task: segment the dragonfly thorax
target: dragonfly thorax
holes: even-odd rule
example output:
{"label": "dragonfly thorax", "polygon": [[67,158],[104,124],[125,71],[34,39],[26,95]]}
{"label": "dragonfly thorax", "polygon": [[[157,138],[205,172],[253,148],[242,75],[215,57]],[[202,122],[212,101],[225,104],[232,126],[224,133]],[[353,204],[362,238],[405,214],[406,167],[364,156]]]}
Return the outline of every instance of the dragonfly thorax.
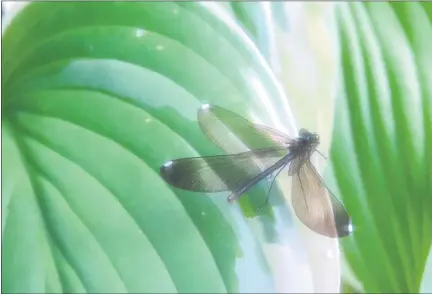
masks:
{"label": "dragonfly thorax", "polygon": [[291,149],[293,149],[299,151],[305,151],[305,149],[307,149],[314,150],[319,144],[320,139],[319,138],[318,134],[310,132],[307,130],[302,128],[299,132],[299,136],[296,138],[294,143],[292,144]]}

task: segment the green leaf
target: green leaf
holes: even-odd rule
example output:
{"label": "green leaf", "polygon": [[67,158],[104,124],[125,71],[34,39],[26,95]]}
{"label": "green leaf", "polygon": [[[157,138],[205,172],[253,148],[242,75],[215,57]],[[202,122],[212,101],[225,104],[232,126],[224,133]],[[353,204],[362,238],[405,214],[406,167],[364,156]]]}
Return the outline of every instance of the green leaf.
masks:
{"label": "green leaf", "polygon": [[248,37],[218,5],[209,3],[112,2],[41,2],[28,4],[14,19],[3,35],[2,82],[3,197],[2,216],[3,255],[2,266],[8,269],[3,276],[3,291],[24,293],[59,292],[136,292],[283,292],[309,289],[308,272],[303,269],[302,245],[280,189],[272,188],[271,206],[257,214],[254,209],[262,203],[269,185],[262,184],[241,200],[240,205],[229,206],[224,195],[199,195],[169,187],[159,176],[159,167],[168,160],[201,154],[212,155],[220,151],[205,138],[196,121],[196,111],[202,103],[213,103],[287,132],[293,133],[292,119],[287,101],[263,58]]}
{"label": "green leaf", "polygon": [[341,48],[342,82],[336,118],[332,160],[337,183],[347,209],[352,216],[356,231],[352,238],[344,241],[344,250],[354,272],[362,283],[366,292],[400,292],[411,293],[419,291],[425,264],[432,240],[432,220],[430,210],[432,206],[432,176],[430,151],[432,146],[432,89],[431,85],[432,67],[430,53],[432,34],[430,5],[412,2],[408,3],[364,3],[341,4],[337,11]]}

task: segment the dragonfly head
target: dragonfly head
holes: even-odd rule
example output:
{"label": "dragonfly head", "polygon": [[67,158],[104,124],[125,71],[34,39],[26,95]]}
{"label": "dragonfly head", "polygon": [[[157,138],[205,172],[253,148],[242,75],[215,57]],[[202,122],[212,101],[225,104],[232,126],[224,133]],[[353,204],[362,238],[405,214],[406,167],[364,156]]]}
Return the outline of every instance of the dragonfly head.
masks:
{"label": "dragonfly head", "polygon": [[302,128],[302,129],[299,130],[299,140],[303,142],[305,144],[311,146],[315,146],[319,145],[320,141],[319,135],[315,133],[312,133],[307,130]]}

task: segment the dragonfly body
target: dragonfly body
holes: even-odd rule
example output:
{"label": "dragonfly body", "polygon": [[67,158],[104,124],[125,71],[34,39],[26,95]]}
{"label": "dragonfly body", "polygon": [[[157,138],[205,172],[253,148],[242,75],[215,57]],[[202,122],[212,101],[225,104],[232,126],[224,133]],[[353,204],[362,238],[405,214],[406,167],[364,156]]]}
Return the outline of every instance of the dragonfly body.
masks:
{"label": "dragonfly body", "polygon": [[[170,184],[178,188],[191,191],[209,193],[214,192],[231,191],[228,202],[232,203],[260,181],[276,172],[276,175],[288,166],[288,173],[293,179],[291,196],[294,210],[299,219],[308,227],[318,233],[330,237],[342,237],[351,234],[351,221],[343,206],[337,199],[326,187],[322,179],[310,161],[312,154],[316,151],[319,144],[319,136],[304,129],[300,129],[298,137],[292,138],[283,133],[268,127],[252,123],[230,111],[213,105],[203,105],[198,111],[198,122],[202,130],[211,141],[230,154],[224,155],[184,158],[170,161],[161,166],[160,173],[163,179]],[[249,149],[239,153],[235,147],[239,140]]]}
{"label": "dragonfly body", "polygon": [[[305,157],[304,161],[299,163],[299,165],[295,169],[301,168],[301,165],[305,163],[306,158],[309,158],[319,144],[319,136],[304,129],[300,129],[299,136],[294,140],[291,143],[287,142],[287,148],[289,151],[289,153],[283,157],[277,162],[261,173],[256,176],[248,183],[240,189],[238,191],[234,191],[227,199],[230,204],[239,198],[251,188],[266,177],[270,175],[280,169],[290,164],[291,161],[297,156],[305,152],[310,155]],[[293,169],[293,171],[289,173],[291,175],[298,171]]]}
{"label": "dragonfly body", "polygon": [[292,153],[291,155],[290,153],[286,155],[272,166],[260,174],[256,176],[248,183],[237,191],[234,191],[227,199],[229,203],[232,203],[243,195],[251,188],[266,177],[277,171],[279,169],[287,165],[292,159]]}

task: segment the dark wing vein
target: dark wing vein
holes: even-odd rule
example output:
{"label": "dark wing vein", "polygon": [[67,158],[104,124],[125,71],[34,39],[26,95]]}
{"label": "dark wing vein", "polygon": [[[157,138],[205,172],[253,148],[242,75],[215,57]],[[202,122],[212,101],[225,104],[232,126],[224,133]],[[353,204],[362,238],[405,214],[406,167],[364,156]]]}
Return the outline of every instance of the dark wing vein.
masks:
{"label": "dark wing vein", "polygon": [[199,192],[211,192],[234,191],[238,190],[263,171],[267,169],[288,153],[286,148],[270,148],[229,155],[213,156],[186,158],[170,161],[163,165],[160,170],[161,175],[167,182],[176,187],[181,189]]}
{"label": "dark wing vein", "polygon": [[293,160],[290,163],[288,171],[288,175],[291,176],[297,174],[300,169],[308,160],[307,154],[305,152],[294,157],[293,156]]}
{"label": "dark wing vein", "polygon": [[350,219],[346,211],[343,206],[339,201],[326,187],[322,179],[310,161],[308,159],[300,168],[297,174],[293,174],[292,193],[292,201],[294,210],[299,219],[308,227],[314,231],[325,236],[332,237],[342,237],[350,234]]}
{"label": "dark wing vein", "polygon": [[234,113],[223,108],[213,105],[203,105],[198,111],[198,121],[202,130],[211,141],[228,153],[236,153],[249,150],[260,149],[275,147],[286,148],[294,139],[281,132],[266,126],[254,124]]}

